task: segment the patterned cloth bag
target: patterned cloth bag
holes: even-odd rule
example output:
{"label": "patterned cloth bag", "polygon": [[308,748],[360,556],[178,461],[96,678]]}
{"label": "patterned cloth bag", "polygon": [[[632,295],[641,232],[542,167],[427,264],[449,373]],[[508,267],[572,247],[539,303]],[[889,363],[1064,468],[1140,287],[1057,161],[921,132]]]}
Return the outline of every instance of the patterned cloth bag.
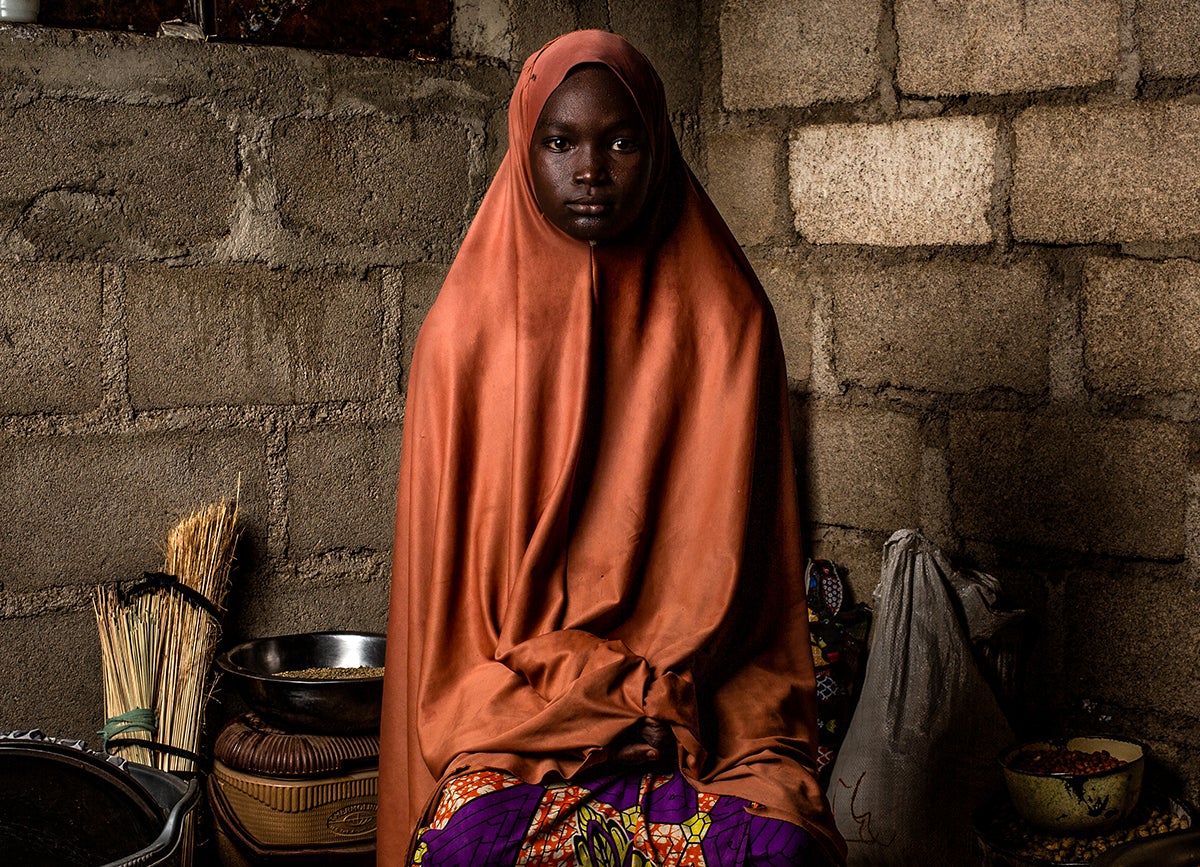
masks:
{"label": "patterned cloth bag", "polygon": [[818,707],[818,771],[821,784],[826,784],[856,702],[866,656],[867,638],[871,621],[871,610],[864,602],[847,606],[844,583],[836,563],[829,560],[808,560],[806,577],[813,662],[815,667]]}

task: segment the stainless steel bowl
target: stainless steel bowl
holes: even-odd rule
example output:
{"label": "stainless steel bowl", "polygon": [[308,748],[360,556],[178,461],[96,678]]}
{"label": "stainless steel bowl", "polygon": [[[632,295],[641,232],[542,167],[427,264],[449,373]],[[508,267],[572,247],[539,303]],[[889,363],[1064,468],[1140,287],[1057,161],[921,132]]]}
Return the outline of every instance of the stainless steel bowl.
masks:
{"label": "stainless steel bowl", "polygon": [[376,730],[380,727],[383,677],[365,677],[334,679],[310,679],[278,676],[279,672],[318,668],[383,667],[385,655],[385,635],[355,632],[320,632],[259,638],[242,643],[217,656],[218,667],[228,675],[246,704],[266,721],[287,731],[335,734]]}

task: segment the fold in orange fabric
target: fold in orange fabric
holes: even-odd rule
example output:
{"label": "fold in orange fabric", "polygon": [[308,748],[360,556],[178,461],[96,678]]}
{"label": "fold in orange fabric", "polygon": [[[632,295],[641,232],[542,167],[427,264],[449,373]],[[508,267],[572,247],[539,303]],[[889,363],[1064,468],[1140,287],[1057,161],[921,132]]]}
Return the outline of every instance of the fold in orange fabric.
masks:
{"label": "fold in orange fabric", "polygon": [[[532,782],[565,778],[606,762],[609,746],[642,717],[668,722],[675,735],[678,766],[696,789],[753,800],[764,814],[802,824],[840,861],[845,851],[815,776],[815,696],[783,358],[773,311],[741,250],[681,157],[668,118],[661,83],[648,61],[622,38],[599,31],[580,31],[553,40],[525,63],[509,106],[508,150],[416,342],[406,406],[395,538],[379,795],[379,864],[402,864],[418,819],[440,780],[461,769],[495,767]],[[646,122],[654,169],[645,217],[629,238],[594,247],[561,232],[542,216],[534,197],[527,149],[542,106],[574,67],[587,63],[605,64],[627,86]]]}

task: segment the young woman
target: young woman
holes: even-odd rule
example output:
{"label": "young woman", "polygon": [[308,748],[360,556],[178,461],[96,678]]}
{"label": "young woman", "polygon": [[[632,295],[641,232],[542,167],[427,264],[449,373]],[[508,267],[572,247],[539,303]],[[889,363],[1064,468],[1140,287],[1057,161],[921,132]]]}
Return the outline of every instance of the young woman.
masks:
{"label": "young woman", "polygon": [[657,76],[647,60],[618,35],[586,30],[558,38],[526,61],[509,107],[509,149],[419,336],[411,372],[401,463],[381,764],[378,847],[381,864],[469,865],[564,864],[823,865],[842,861],[845,851],[815,777],[815,700],[782,353],[773,312],[739,247],[680,157]]}

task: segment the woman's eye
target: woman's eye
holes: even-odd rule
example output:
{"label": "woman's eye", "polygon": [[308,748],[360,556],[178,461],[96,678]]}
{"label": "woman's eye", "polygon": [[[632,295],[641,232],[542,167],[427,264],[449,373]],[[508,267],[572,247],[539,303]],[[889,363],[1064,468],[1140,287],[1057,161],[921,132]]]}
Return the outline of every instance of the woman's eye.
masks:
{"label": "woman's eye", "polygon": [[612,142],[611,149],[620,153],[631,153],[636,152],[639,148],[639,144],[636,139],[628,138],[618,138]]}
{"label": "woman's eye", "polygon": [[561,152],[567,150],[568,144],[565,138],[556,136],[545,139],[545,146],[550,150],[554,152]]}

